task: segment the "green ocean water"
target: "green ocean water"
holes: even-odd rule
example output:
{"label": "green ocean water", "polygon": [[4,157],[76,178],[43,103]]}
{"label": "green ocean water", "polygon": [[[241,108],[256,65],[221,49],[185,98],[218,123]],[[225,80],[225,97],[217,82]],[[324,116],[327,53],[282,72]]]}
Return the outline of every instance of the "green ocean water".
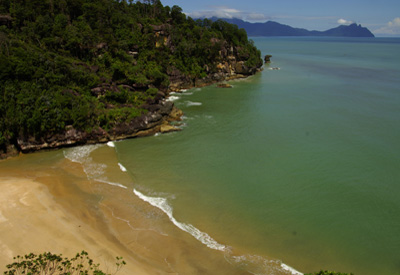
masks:
{"label": "green ocean water", "polygon": [[[173,211],[173,218],[182,223],[190,224],[209,235],[218,243],[245,251],[249,255],[269,256],[278,259],[302,272],[330,269],[358,274],[400,274],[400,39],[302,38],[255,38],[255,43],[263,54],[273,54],[272,63],[262,72],[250,78],[231,82],[233,89],[220,89],[213,86],[185,91],[170,98],[185,114],[181,132],[140,139],[128,140],[115,144],[119,162],[129,171],[135,189],[150,198],[165,198]],[[270,70],[274,66],[281,70]]]}
{"label": "green ocean water", "polygon": [[[2,162],[2,167],[30,169],[43,168],[61,170],[59,165],[66,165],[65,158],[81,164],[89,179],[93,180],[92,191],[102,198],[110,184],[117,196],[128,192],[132,197],[137,196],[162,210],[176,227],[196,237],[201,245],[224,251],[226,259],[255,274],[275,274],[268,262],[271,258],[279,260],[301,272],[311,272],[326,269],[357,274],[400,274],[400,39],[308,38],[253,38],[263,55],[272,54],[272,63],[261,73],[249,78],[230,82],[234,86],[231,90],[212,87],[192,89],[169,97],[185,114],[181,131],[152,137],[127,140],[103,145],[93,145],[28,155]],[[134,221],[129,215],[130,202],[124,197],[124,219]]]}
{"label": "green ocean water", "polygon": [[[1,162],[1,168],[21,169],[21,174],[29,174],[38,168],[61,173],[66,158],[81,164],[88,178],[96,198],[107,196],[105,186],[116,189],[110,196],[129,193],[132,197],[137,196],[164,211],[173,225],[198,239],[200,245],[206,245],[212,249],[223,250],[226,260],[256,274],[275,274],[268,262],[271,258],[279,260],[301,272],[311,272],[326,269],[370,275],[377,274],[400,274],[400,38],[254,38],[256,46],[265,54],[273,54],[272,62],[263,72],[249,78],[230,82],[235,87],[223,90],[214,86],[188,90],[169,98],[186,113],[179,132],[100,145],[92,145],[27,155]],[[124,197],[124,219],[134,221],[129,215],[129,207],[138,207]],[[64,181],[71,181],[69,173]],[[164,230],[151,225],[153,230]],[[149,220],[155,217],[149,212]]]}

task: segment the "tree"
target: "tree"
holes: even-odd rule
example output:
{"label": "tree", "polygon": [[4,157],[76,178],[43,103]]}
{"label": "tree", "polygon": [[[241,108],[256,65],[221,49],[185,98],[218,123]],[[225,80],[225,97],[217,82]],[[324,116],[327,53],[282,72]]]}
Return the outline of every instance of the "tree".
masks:
{"label": "tree", "polygon": [[184,21],[186,17],[182,12],[182,8],[176,5],[174,5],[171,10],[171,16],[175,23],[180,24]]}
{"label": "tree", "polygon": [[[37,255],[31,253],[24,256],[20,256],[14,257],[15,262],[6,266],[8,270],[4,272],[4,275],[12,275],[29,274],[33,275],[46,274],[63,275],[67,274],[72,275],[88,274],[99,275],[110,275],[99,269],[99,264],[95,264],[92,259],[90,259],[87,252],[83,251],[81,253],[77,253],[76,256],[70,259],[62,257],[62,254],[58,255],[47,252]],[[122,257],[116,257],[116,270],[114,274],[120,270],[126,263]]]}

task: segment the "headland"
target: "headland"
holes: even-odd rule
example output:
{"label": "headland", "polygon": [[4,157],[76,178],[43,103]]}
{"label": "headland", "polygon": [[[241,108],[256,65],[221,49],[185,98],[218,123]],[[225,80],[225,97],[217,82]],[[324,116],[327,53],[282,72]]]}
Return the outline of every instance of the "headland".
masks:
{"label": "headland", "polygon": [[6,13],[1,16],[0,24],[2,41],[0,53],[4,65],[1,69],[0,90],[2,98],[7,99],[1,104],[0,129],[0,156],[4,157],[39,150],[94,143],[151,135],[155,133],[180,130],[170,123],[179,119],[182,113],[166,100],[170,92],[248,76],[256,73],[263,64],[259,51],[248,38],[244,30],[223,21],[195,20],[186,16],[178,6],[164,7],[160,1],[130,3],[108,0],[104,0],[96,4],[85,0],[76,8],[73,3],[52,6],[50,15],[47,6],[22,6],[10,7],[3,3],[0,10]]}

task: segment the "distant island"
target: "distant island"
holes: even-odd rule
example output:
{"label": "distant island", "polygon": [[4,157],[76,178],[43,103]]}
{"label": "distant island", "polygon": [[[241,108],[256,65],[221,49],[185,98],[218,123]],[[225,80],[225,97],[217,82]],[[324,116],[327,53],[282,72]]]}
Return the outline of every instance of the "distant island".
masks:
{"label": "distant island", "polygon": [[218,18],[214,17],[209,19],[213,21],[223,20],[229,23],[236,24],[240,28],[244,28],[249,36],[303,36],[346,37],[374,37],[373,33],[368,29],[354,23],[350,25],[341,25],[335,28],[330,29],[325,31],[311,31],[301,28],[296,28],[286,25],[282,24],[272,21],[268,21],[264,23],[253,23],[247,22],[237,18],[227,19],[229,18]]}
{"label": "distant island", "polygon": [[169,92],[194,87],[199,87],[226,80],[248,76],[256,73],[263,64],[260,52],[248,38],[246,31],[224,21],[194,20],[184,14],[179,6],[163,6],[159,0],[145,1],[86,0],[72,1],[54,0],[46,2],[34,1],[20,2],[0,1],[0,8],[0,129],[0,158],[23,152],[128,138],[178,130],[170,121],[178,119],[183,114],[167,99]]}

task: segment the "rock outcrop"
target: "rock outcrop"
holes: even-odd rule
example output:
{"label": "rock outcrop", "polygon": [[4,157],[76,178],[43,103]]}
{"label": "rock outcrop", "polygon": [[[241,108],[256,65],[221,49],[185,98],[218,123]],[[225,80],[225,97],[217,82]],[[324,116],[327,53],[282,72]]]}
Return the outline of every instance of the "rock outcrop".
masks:
{"label": "rock outcrop", "polygon": [[75,129],[71,125],[67,126],[64,133],[49,135],[39,139],[33,137],[29,137],[25,139],[18,139],[17,143],[19,150],[16,149],[10,150],[8,155],[14,155],[21,151],[24,153],[46,149],[51,149],[70,146],[86,144],[103,143],[113,140],[119,140],[123,139],[153,135],[159,132],[164,133],[181,130],[169,122],[180,120],[183,113],[170,102],[163,99],[153,104],[146,106],[149,111],[145,114],[132,120],[128,123],[120,123],[108,132],[100,128],[94,129],[91,133]]}
{"label": "rock outcrop", "polygon": [[168,72],[170,79],[169,91],[178,91],[195,87],[204,87],[216,83],[235,79],[244,78],[254,74],[262,70],[261,68],[262,64],[258,64],[258,66],[250,67],[246,65],[246,57],[241,57],[239,54],[240,49],[232,47],[231,48],[223,47],[219,54],[219,58],[214,65],[215,69],[213,73],[209,72],[206,77],[192,79],[175,68],[170,69]]}
{"label": "rock outcrop", "polygon": [[[146,136],[180,130],[173,122],[180,120],[183,114],[181,110],[177,109],[172,102],[166,100],[170,92],[197,87],[202,87],[216,83],[239,78],[243,78],[252,75],[261,70],[262,60],[255,66],[248,66],[249,54],[244,54],[244,49],[239,46],[231,46],[225,41],[212,37],[210,43],[216,48],[215,52],[216,58],[203,67],[205,77],[194,77],[187,73],[182,72],[172,64],[165,69],[170,83],[168,87],[154,87],[153,84],[129,83],[113,79],[101,79],[101,83],[90,89],[91,95],[100,99],[110,93],[119,93],[123,90],[144,92],[150,89],[159,89],[158,93],[139,108],[147,110],[144,114],[127,122],[114,123],[111,129],[103,129],[98,127],[88,132],[76,129],[71,125],[66,126],[64,130],[56,134],[52,133],[40,137],[28,136],[20,136],[13,141],[11,145],[6,148],[0,148],[0,159],[21,152],[30,152],[39,150],[86,144],[103,143],[114,140]],[[155,49],[164,46],[169,48],[173,53],[176,49],[172,42],[171,25],[166,23],[161,25],[152,25],[146,28],[140,25],[138,30],[154,35]],[[136,59],[141,51],[139,45],[133,45],[126,53],[133,58],[132,66],[136,66]],[[83,62],[78,62],[73,65],[96,74],[100,71],[98,66],[91,66]],[[110,48],[106,42],[96,44],[95,51],[98,55]],[[12,18],[7,15],[0,15],[0,25],[11,25]],[[107,108],[115,108],[112,103],[106,103]],[[74,91],[66,89],[65,93],[74,93]],[[228,84],[221,84],[222,87],[232,87]]]}
{"label": "rock outcrop", "polygon": [[227,83],[221,83],[216,86],[219,88],[233,88],[233,86]]}

